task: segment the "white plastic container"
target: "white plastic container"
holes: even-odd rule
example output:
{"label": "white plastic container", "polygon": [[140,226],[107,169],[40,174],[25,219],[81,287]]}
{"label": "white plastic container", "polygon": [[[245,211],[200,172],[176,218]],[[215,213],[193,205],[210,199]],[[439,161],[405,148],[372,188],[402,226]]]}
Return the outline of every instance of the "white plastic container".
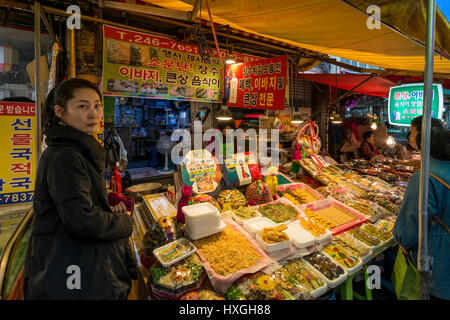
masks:
{"label": "white plastic container", "polygon": [[226,224],[222,221],[220,221],[219,226],[214,229],[208,230],[202,233],[193,233],[186,225],[185,230],[185,231],[188,236],[191,240],[196,240],[210,236],[217,233],[221,232],[226,228]]}
{"label": "white plastic container", "polygon": [[293,244],[298,248],[305,248],[314,245],[315,241],[314,237],[313,237],[297,223],[291,223],[286,226],[288,227],[286,231],[285,231],[288,235],[292,241]]}
{"label": "white plastic container", "polygon": [[[306,266],[312,270],[313,270],[320,274],[327,284],[328,287],[330,288],[334,288],[338,286],[344,282],[348,278],[348,274],[345,268],[342,268],[344,272],[341,276],[334,280],[330,280],[317,269],[309,263],[306,259],[302,258],[303,259]],[[334,263],[339,266],[341,265],[335,263],[334,261],[330,259],[330,261]]]}
{"label": "white plastic container", "polygon": [[218,209],[210,203],[206,202],[183,207],[182,210],[185,216],[186,225],[186,229],[191,239],[197,239],[201,236],[208,236],[217,232],[221,225],[220,213]]}
{"label": "white plastic container", "polygon": [[238,217],[234,211],[230,211],[233,213],[231,213],[233,220],[235,220],[238,224],[243,225],[245,221],[259,217],[261,217],[261,215],[257,210],[256,212],[256,216],[252,218],[248,219],[242,219]]}
{"label": "white plastic container", "polygon": [[[319,236],[315,236],[313,235],[301,225],[299,220],[294,220],[296,221],[292,221],[291,224],[295,224],[299,226],[306,234],[310,236],[314,239],[316,244],[320,244],[326,242],[332,238],[332,234],[330,230],[324,228],[325,232],[326,233]],[[303,218],[306,219],[308,218]]]}
{"label": "white plastic container", "polygon": [[249,233],[253,235],[261,233],[264,228],[269,227],[273,227],[277,226],[277,224],[271,220],[265,217],[258,217],[247,220],[245,220],[243,224],[243,228]]}
{"label": "white plastic container", "polygon": [[355,267],[349,268],[349,267],[344,265],[337,260],[336,260],[332,257],[326,252],[322,250],[321,253],[328,257],[331,261],[340,266],[347,272],[349,276],[353,275],[355,273],[360,270],[363,266],[363,262],[359,258],[360,262],[359,263],[354,266]]}
{"label": "white plastic container", "polygon": [[292,240],[280,242],[272,244],[266,242],[261,238],[259,234],[256,234],[256,240],[263,250],[269,253],[286,249],[290,248],[292,244]]}

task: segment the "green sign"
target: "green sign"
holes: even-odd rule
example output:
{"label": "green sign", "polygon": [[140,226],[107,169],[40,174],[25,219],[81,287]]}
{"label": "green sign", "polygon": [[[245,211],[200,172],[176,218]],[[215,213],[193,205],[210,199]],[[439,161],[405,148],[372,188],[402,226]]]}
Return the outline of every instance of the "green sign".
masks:
{"label": "green sign", "polygon": [[[424,83],[417,83],[415,84],[407,84],[390,88],[389,99],[388,103],[389,123],[393,125],[404,126],[410,126],[411,122],[414,118],[423,114]],[[442,119],[444,109],[443,96],[443,89],[441,84],[433,84],[432,89],[433,98],[432,99],[432,117],[435,118]]]}

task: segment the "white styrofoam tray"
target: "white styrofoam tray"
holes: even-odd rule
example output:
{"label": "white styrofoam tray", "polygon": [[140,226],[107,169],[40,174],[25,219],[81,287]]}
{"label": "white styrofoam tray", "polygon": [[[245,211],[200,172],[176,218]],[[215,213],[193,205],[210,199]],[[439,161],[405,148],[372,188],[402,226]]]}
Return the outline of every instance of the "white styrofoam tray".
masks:
{"label": "white styrofoam tray", "polygon": [[267,227],[273,227],[277,226],[277,224],[268,218],[264,217],[257,217],[244,221],[243,226],[244,230],[245,230],[254,236],[256,234],[262,232],[263,229]]}
{"label": "white styrofoam tray", "polygon": [[237,216],[234,211],[234,209],[231,214],[233,219],[238,223],[241,225],[243,225],[245,221],[247,221],[254,218],[261,217],[261,215],[257,210],[256,212],[256,216],[252,218],[248,219],[242,219]]}
{"label": "white styrofoam tray", "polygon": [[[321,274],[323,278],[326,282],[329,288],[334,288],[338,286],[344,282],[348,278],[348,274],[345,268],[343,268],[344,273],[341,276],[334,280],[330,280],[317,269],[313,266],[304,258],[302,258],[307,266],[319,273]],[[330,259],[330,261],[334,263],[339,266],[341,265],[335,263],[335,262]]]}
{"label": "white styrofoam tray", "polygon": [[[192,254],[196,251],[196,247],[190,242],[185,238],[181,238],[153,250],[153,254],[164,267],[167,267],[173,264],[184,259]],[[167,249],[174,245],[178,245],[178,244],[184,247],[185,249],[183,254],[177,258],[172,260],[168,262],[165,262],[162,257],[162,252]]]}
{"label": "white styrofoam tray", "polygon": [[207,232],[201,233],[193,233],[189,230],[188,226],[185,227],[185,231],[188,236],[191,240],[196,240],[207,237],[220,232],[224,230],[226,226],[226,224],[222,221],[220,221],[220,224],[218,228],[211,230]]}
{"label": "white styrofoam tray", "polygon": [[[322,228],[325,230],[325,234],[319,236],[315,236],[313,235],[300,224],[300,220],[290,221],[291,224],[295,224],[297,225],[315,240],[315,243],[319,244],[325,242],[330,239],[332,238],[332,232],[329,230],[325,228]],[[310,220],[306,217],[301,217],[307,220]]]}
{"label": "white styrofoam tray", "polygon": [[259,234],[256,234],[256,240],[263,250],[267,252],[273,252],[282,250],[290,248],[292,244],[292,242],[291,240],[270,244],[266,242],[261,238]]}
{"label": "white styrofoam tray", "polygon": [[293,244],[298,248],[305,248],[314,245],[315,241],[315,239],[305,230],[297,223],[291,223],[286,226],[288,227],[286,231],[285,231],[291,239]]}
{"label": "white styrofoam tray", "polygon": [[363,262],[358,258],[360,262],[355,265],[354,267],[350,268],[342,264],[337,260],[336,260],[332,257],[326,252],[325,252],[322,248],[321,253],[328,257],[331,261],[340,266],[347,272],[349,276],[353,275],[355,273],[360,270],[363,266]]}

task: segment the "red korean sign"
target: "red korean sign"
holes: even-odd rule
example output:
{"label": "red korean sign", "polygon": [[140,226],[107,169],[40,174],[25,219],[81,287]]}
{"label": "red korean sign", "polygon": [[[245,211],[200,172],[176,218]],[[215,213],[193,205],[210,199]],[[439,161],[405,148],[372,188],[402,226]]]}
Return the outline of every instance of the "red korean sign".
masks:
{"label": "red korean sign", "polygon": [[288,76],[287,77],[288,63],[288,56],[281,56],[276,58],[262,59],[257,61],[232,65],[227,67],[227,72],[225,78],[225,98],[228,98],[228,106],[233,107],[259,109],[263,109],[280,110],[284,110]]}

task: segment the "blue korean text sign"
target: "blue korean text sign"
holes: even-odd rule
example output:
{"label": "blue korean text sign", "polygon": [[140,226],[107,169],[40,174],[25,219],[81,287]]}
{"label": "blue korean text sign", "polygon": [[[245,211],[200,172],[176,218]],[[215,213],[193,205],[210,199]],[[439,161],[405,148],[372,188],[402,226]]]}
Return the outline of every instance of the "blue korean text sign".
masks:
{"label": "blue korean text sign", "polygon": [[[411,122],[414,118],[423,114],[424,88],[424,83],[417,83],[415,84],[407,84],[399,86],[391,87],[388,101],[389,123],[393,125],[404,126],[410,126]],[[444,108],[443,93],[442,84],[433,84],[432,89],[433,96],[432,101],[432,117],[435,118],[442,119]]]}
{"label": "blue korean text sign", "polygon": [[21,203],[33,201],[36,166],[35,155],[35,137],[36,133],[35,124],[35,103],[2,102],[0,101],[0,144],[2,147],[0,153],[0,205],[4,205]]}

